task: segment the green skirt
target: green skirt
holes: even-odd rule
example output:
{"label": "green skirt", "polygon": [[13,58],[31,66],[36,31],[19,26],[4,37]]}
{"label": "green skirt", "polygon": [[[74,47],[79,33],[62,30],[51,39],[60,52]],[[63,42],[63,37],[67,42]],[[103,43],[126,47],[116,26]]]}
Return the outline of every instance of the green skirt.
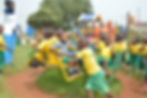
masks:
{"label": "green skirt", "polygon": [[97,58],[97,62],[101,65],[102,65],[105,59],[101,56],[98,56]]}
{"label": "green skirt", "polygon": [[109,93],[109,88],[108,84],[106,80],[104,71],[100,71],[102,72],[98,72],[97,74],[91,76],[90,75],[86,84],[86,89],[89,90],[95,91],[106,94]]}
{"label": "green skirt", "polygon": [[109,64],[110,61],[111,63],[111,59],[106,59],[103,57],[102,56],[98,56],[97,58],[97,62],[102,66],[105,61]]}
{"label": "green skirt", "polygon": [[130,64],[135,68],[140,69],[141,67],[142,60],[142,56],[138,54],[130,54]]}
{"label": "green skirt", "polygon": [[124,53],[122,52],[117,52],[110,62],[109,63],[109,68],[112,70],[116,70],[120,68],[121,68],[122,64],[123,64],[124,58],[123,59]]}
{"label": "green skirt", "polygon": [[2,51],[0,51],[0,69],[3,69],[5,65],[5,59],[4,52]]}
{"label": "green skirt", "polygon": [[143,59],[141,60],[143,60],[144,72],[145,76],[147,76],[147,57],[143,57]]}

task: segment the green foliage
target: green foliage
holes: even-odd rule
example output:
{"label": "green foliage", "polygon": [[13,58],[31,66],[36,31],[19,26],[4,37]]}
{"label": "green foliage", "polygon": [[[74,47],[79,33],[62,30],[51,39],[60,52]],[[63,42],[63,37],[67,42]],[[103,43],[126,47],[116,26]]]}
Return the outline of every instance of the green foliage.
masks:
{"label": "green foliage", "polygon": [[[86,77],[84,77],[84,76],[70,83],[65,82],[65,81],[60,70],[58,69],[50,69],[46,71],[39,77],[39,79],[37,81],[37,85],[43,90],[46,92],[52,93],[56,94],[62,98],[86,98],[85,87],[84,89],[86,81]],[[121,90],[122,86],[119,80],[115,79],[113,81],[110,77],[108,80],[110,80],[109,83],[111,86],[111,91],[115,94],[119,94]],[[105,95],[97,93],[96,94],[95,92],[96,98],[106,98]]]}
{"label": "green foliage", "polygon": [[80,14],[86,12],[91,12],[91,5],[89,0],[43,0],[43,1],[39,10],[35,13],[31,14],[28,20],[28,23],[36,28],[53,27],[53,28],[58,27],[65,28],[69,28],[76,24],[76,21]]}

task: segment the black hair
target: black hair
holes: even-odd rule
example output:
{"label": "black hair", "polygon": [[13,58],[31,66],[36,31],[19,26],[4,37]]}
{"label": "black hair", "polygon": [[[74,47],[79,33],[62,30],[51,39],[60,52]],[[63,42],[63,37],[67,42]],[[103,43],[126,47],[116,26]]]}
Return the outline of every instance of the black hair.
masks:
{"label": "black hair", "polygon": [[123,40],[123,35],[122,34],[118,34],[116,38],[117,43],[118,42]]}
{"label": "black hair", "polygon": [[44,29],[43,32],[44,38],[49,38],[53,36],[54,31],[51,29]]}
{"label": "black hair", "polygon": [[83,48],[88,46],[88,42],[85,38],[81,38],[78,42],[78,44],[79,48]]}

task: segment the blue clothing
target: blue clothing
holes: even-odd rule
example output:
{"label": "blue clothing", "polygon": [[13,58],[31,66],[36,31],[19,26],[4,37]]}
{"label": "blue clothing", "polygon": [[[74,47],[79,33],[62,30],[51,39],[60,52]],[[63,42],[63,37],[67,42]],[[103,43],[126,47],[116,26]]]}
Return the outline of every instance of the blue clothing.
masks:
{"label": "blue clothing", "polygon": [[74,56],[75,54],[76,53],[72,50],[68,48],[71,46],[73,46],[71,42],[64,42],[66,43],[62,42],[59,42],[55,44],[54,47],[55,48],[59,49],[61,51],[59,52],[69,56]]}
{"label": "blue clothing", "polygon": [[4,35],[5,40],[6,44],[6,46],[10,48],[11,49],[6,49],[5,54],[5,63],[7,64],[11,64],[13,62],[14,52],[16,46],[17,36],[16,37],[15,33],[12,35]]}
{"label": "blue clothing", "polygon": [[34,36],[35,32],[36,32],[34,28],[32,26],[28,26],[27,29],[27,35],[31,37]]}

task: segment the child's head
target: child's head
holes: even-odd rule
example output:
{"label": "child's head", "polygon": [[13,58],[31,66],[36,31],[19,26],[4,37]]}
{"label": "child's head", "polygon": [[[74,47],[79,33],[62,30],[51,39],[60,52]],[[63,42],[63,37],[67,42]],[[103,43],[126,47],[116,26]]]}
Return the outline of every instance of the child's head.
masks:
{"label": "child's head", "polygon": [[3,28],[0,24],[0,35],[3,34]]}
{"label": "child's head", "polygon": [[69,36],[68,32],[64,32],[62,33],[61,33],[60,37],[59,37],[62,42],[67,42],[69,40]]}
{"label": "child's head", "polygon": [[82,49],[88,46],[88,43],[86,39],[82,38],[78,41],[78,45],[80,49]]}
{"label": "child's head", "polygon": [[108,45],[109,45],[111,41],[110,42],[110,37],[109,36],[105,34],[101,34],[100,39],[101,40],[105,42],[107,46]]}
{"label": "child's head", "polygon": [[120,34],[118,34],[116,38],[116,42],[119,42],[123,40],[123,36]]}
{"label": "child's head", "polygon": [[54,31],[53,34],[53,35],[58,37],[59,38],[60,38],[62,33],[63,33],[62,29],[58,29]]}
{"label": "child's head", "polygon": [[132,44],[136,44],[140,42],[140,40],[138,38],[134,37],[132,41]]}
{"label": "child's head", "polygon": [[54,34],[54,31],[50,29],[45,29],[43,32],[44,38],[47,39],[51,38]]}
{"label": "child's head", "polygon": [[146,36],[143,40],[143,43],[146,44],[147,44],[147,38]]}

